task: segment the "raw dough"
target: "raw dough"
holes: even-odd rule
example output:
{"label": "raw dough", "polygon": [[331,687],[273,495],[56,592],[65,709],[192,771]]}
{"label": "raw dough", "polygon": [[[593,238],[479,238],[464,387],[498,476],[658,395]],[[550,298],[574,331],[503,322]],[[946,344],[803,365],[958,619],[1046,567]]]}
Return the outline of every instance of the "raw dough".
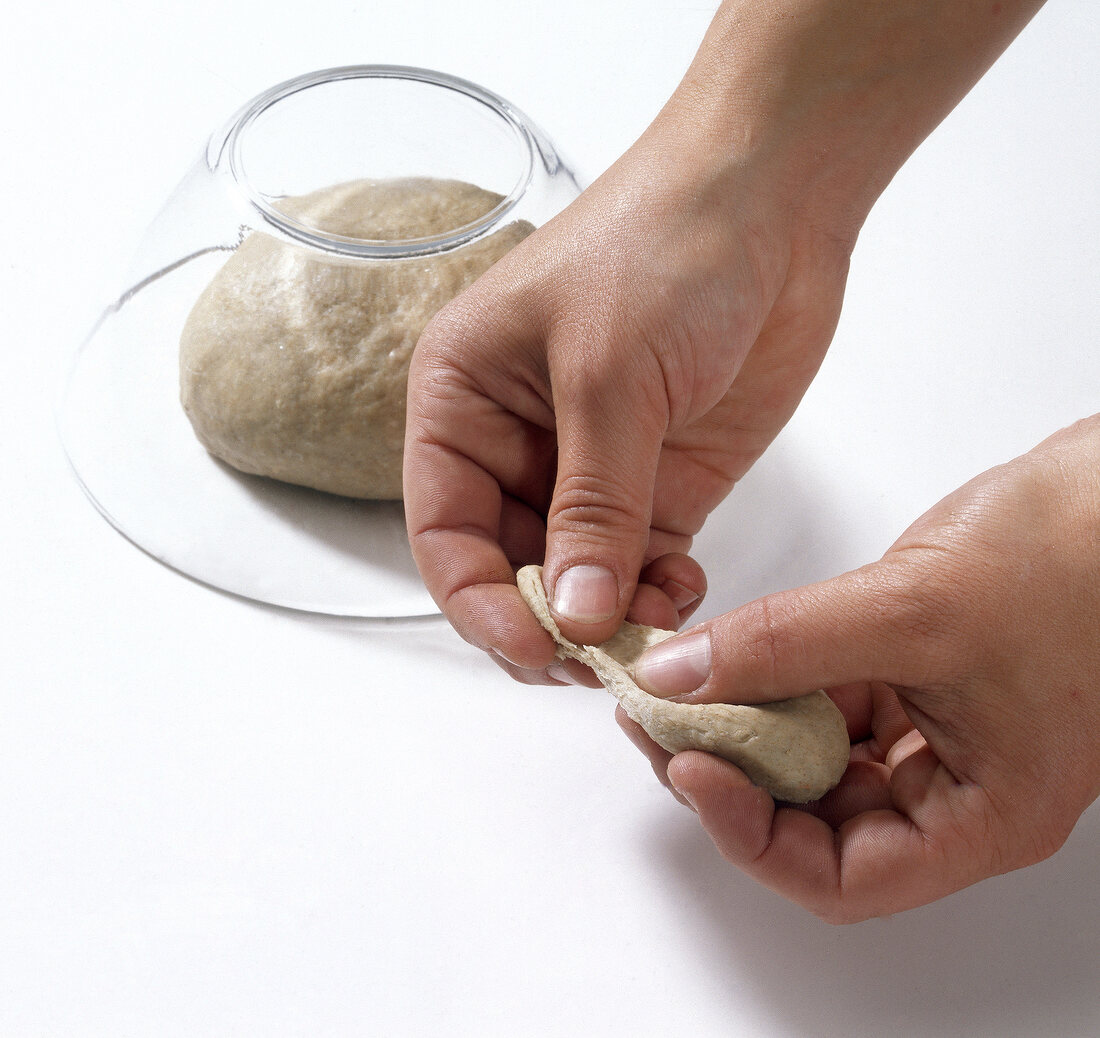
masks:
{"label": "raw dough", "polygon": [[558,658],[574,658],[590,666],[607,689],[615,695],[628,715],[645,729],[652,739],[671,753],[700,748],[736,763],[756,785],[764,787],[777,800],[800,804],[818,799],[839,782],[848,764],[850,748],[845,721],[837,706],[821,691],[782,701],[751,706],[724,704],[682,704],[652,696],[635,684],[633,666],[645,650],[677,633],[626,623],[614,636],[599,646],[578,646],[562,636],[550,612],[539,566],[526,566],[518,572],[517,581],[524,600],[558,644]]}
{"label": "raw dough", "polygon": [[[407,374],[413,347],[430,317],[534,229],[528,222],[515,222],[480,240],[447,253],[400,260],[359,261],[323,256],[256,231],[248,236],[199,297],[182,332],[180,354],[181,400],[198,438],[210,453],[241,470],[352,497],[400,499]],[[307,226],[350,238],[394,241],[440,234],[481,219],[501,201],[501,196],[463,182],[420,178],[382,181],[356,181],[280,202],[280,208]]]}

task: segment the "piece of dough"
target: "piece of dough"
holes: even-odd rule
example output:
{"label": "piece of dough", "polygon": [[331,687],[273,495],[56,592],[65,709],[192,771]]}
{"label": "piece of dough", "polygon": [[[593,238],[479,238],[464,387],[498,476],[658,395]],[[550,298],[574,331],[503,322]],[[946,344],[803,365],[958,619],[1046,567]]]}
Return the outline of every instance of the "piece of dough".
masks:
{"label": "piece of dough", "polygon": [[633,666],[645,650],[677,633],[626,623],[614,636],[599,646],[577,646],[562,635],[550,613],[539,565],[520,569],[516,579],[524,600],[558,644],[558,658],[574,658],[588,665],[619,701],[628,715],[667,751],[675,753],[694,748],[712,752],[736,764],[757,785],[764,787],[777,800],[802,804],[819,798],[840,781],[849,761],[850,746],[842,713],[822,690],[788,700],[757,705],[675,703],[652,696],[635,684]]}
{"label": "piece of dough", "polygon": [[[240,470],[351,497],[400,499],[407,377],[413,347],[431,317],[534,229],[523,220],[454,251],[414,258],[366,261],[324,256],[257,231],[248,236],[199,297],[182,331],[180,350],[181,401],[198,438],[210,453]],[[501,196],[463,182],[416,178],[384,181],[356,181],[279,202],[279,208],[306,225],[331,234],[370,240],[405,240],[439,234],[480,220],[501,201]]]}

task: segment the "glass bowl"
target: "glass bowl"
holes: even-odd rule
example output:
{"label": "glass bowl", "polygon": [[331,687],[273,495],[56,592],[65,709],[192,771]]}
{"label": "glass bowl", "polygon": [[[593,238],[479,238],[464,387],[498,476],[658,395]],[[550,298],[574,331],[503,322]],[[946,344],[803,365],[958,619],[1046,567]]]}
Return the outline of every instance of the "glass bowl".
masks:
{"label": "glass bowl", "polygon": [[[344,496],[237,470],[206,451],[181,406],[180,335],[199,297],[247,241],[259,234],[271,239],[299,270],[338,272],[340,277],[386,277],[396,264],[430,264],[474,248],[522,220],[537,228],[579,194],[578,183],[545,134],[514,106],[486,89],[449,75],[410,67],[370,65],[317,71],[275,86],[246,104],[211,141],[146,233],[119,298],[108,306],[75,356],[58,411],[62,442],[80,484],[102,515],[139,548],[177,571],[219,589],[275,605],[342,616],[404,618],[437,614],[411,560],[401,502]],[[456,226],[432,224],[429,233],[365,234],[328,223],[292,202],[340,184],[404,180],[460,181],[493,194],[482,210],[465,214]],[[280,307],[280,286],[272,285],[261,309]]]}

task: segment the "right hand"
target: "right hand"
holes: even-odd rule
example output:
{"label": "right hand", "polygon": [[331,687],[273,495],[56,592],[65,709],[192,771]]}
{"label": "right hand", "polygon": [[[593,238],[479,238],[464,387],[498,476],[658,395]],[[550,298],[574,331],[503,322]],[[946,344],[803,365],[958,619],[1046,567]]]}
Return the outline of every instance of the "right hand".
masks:
{"label": "right hand", "polygon": [[[707,169],[678,125],[662,120],[565,212],[526,239],[433,320],[416,347],[410,378],[404,493],[413,550],[428,588],[460,635],[512,662],[515,675],[547,667],[553,648],[515,590],[513,568],[540,561],[562,632],[577,642],[598,643],[615,631],[635,598],[640,569],[671,553],[684,553],[706,517],[785,424],[821,362],[839,316],[850,245],[779,204],[748,177],[741,181]],[[684,615],[704,587],[699,568],[677,554],[643,579],[632,617],[653,619],[655,595]]]}

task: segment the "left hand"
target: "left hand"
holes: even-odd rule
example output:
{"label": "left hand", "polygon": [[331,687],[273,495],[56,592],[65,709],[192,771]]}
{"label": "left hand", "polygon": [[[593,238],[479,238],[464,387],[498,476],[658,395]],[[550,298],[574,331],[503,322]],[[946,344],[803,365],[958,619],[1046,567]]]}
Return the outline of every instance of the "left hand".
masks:
{"label": "left hand", "polygon": [[777,805],[730,763],[697,751],[670,757],[624,717],[621,724],[649,757],[659,777],[692,807],[724,856],[761,882],[830,921],[849,922],[921,905],[990,876],[1034,863],[1054,853],[1100,790],[1100,414],[1051,437],[1029,454],[976,478],[918,519],[878,562],[820,584],[767,596],[667,641],[642,657],[638,677],[652,692],[698,702],[764,702],[825,688],[844,712],[853,746],[849,769],[838,788],[806,809]]}

